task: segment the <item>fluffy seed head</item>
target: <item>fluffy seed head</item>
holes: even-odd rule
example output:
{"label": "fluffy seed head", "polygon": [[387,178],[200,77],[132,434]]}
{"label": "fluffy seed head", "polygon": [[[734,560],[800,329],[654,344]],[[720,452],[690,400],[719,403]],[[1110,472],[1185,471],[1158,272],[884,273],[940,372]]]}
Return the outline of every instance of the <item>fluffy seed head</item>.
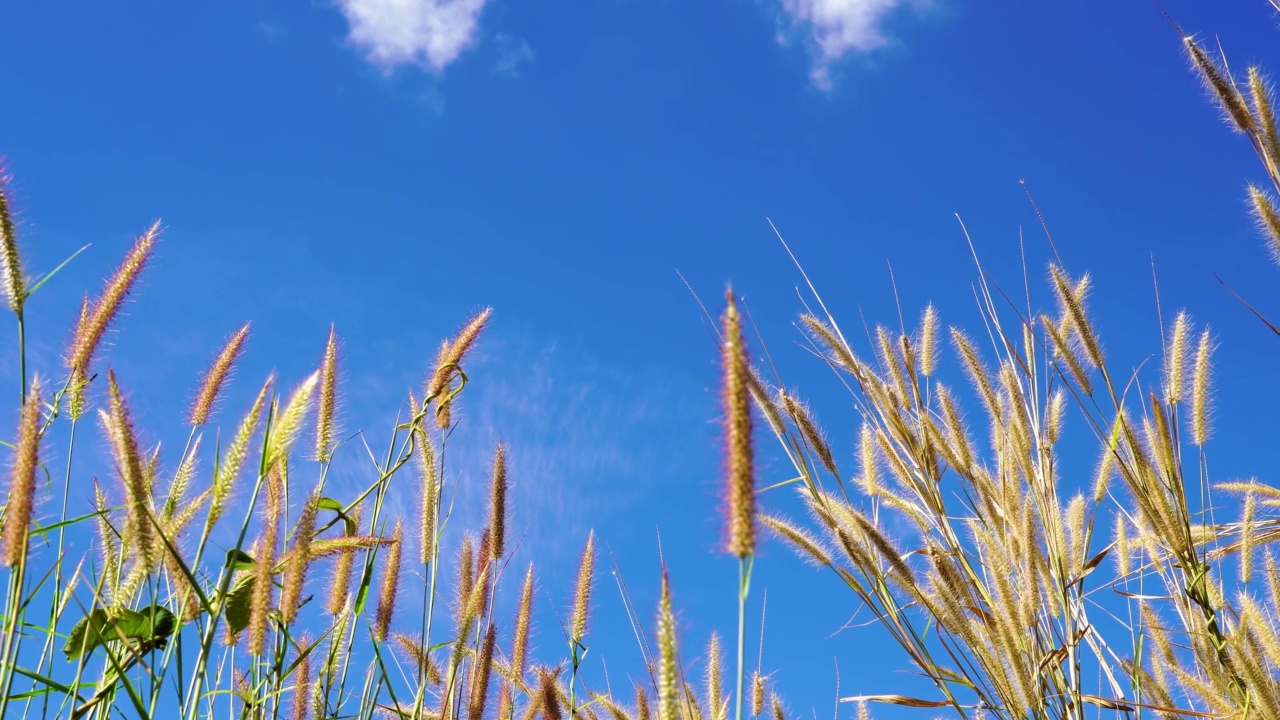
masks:
{"label": "fluffy seed head", "polygon": [[931,377],[936,369],[937,357],[937,350],[938,317],[935,306],[931,303],[926,306],[922,317],[920,335],[920,355],[919,359],[921,376]]}
{"label": "fluffy seed head", "polygon": [[[311,700],[310,695],[310,655],[306,654],[299,657],[294,671],[295,683],[295,689],[293,695],[291,720],[306,720],[310,715]],[[299,648],[308,648],[311,643],[309,636],[304,633],[298,640]]]}
{"label": "fluffy seed head", "polygon": [[208,525],[213,526],[221,516],[248,453],[250,442],[257,428],[261,414],[274,382],[274,378],[269,377],[263,385],[253,404],[239,426],[231,444],[225,453],[214,479],[212,500],[210,506]]}
{"label": "fluffy seed head", "polygon": [[556,676],[552,671],[544,669],[539,674],[539,689],[542,714],[545,720],[562,720],[562,713],[557,686]]}
{"label": "fluffy seed head", "polygon": [[131,419],[113,371],[108,370],[108,379],[110,399],[109,428],[117,470],[128,499],[128,534],[134,538],[141,567],[148,573],[155,568],[157,554],[150,514],[150,499],[144,469]]}
{"label": "fluffy seed head", "polygon": [[3,530],[3,547],[0,558],[5,566],[16,567],[25,564],[29,531],[34,502],[38,462],[40,407],[40,384],[38,380],[33,380],[22,408],[18,426],[18,437],[16,442]]}
{"label": "fluffy seed head", "polygon": [[496,625],[489,624],[480,653],[473,668],[473,676],[470,689],[470,696],[468,706],[468,720],[483,720],[484,711],[487,699],[492,669],[494,652],[496,640]]}
{"label": "fluffy seed head", "polygon": [[[347,603],[353,565],[354,565],[357,547],[343,548],[338,554],[334,563],[333,576],[330,586],[330,592],[326,608],[329,614],[336,617],[342,615]],[[362,506],[358,505],[348,513],[356,532],[348,534],[349,538],[359,533]]]}
{"label": "fluffy seed head", "polygon": [[115,273],[107,282],[102,294],[84,321],[78,325],[67,359],[67,365],[74,375],[87,378],[89,366],[106,330],[118,313],[122,304],[133,287],[150,258],[160,231],[160,225],[157,221],[137,240]]}
{"label": "fluffy seed head", "polygon": [[712,633],[708,646],[705,684],[706,690],[706,703],[711,720],[723,720],[724,716],[723,680],[721,662],[722,651],[720,638],[717,633]]}
{"label": "fluffy seed head", "polygon": [[426,386],[425,398],[427,402],[437,400],[437,418],[442,428],[448,426],[448,416],[440,414],[447,411],[450,402],[443,398],[451,382],[459,371],[459,366],[487,323],[492,313],[492,308],[485,308],[470,319],[464,327],[454,339],[443,344],[439,352],[435,366]]}
{"label": "fluffy seed head", "polygon": [[1177,405],[1182,400],[1185,383],[1188,336],[1191,330],[1191,321],[1189,315],[1184,311],[1178,311],[1170,336],[1170,340],[1165,353],[1165,385],[1164,389],[1166,402]]}
{"label": "fluffy seed head", "polygon": [[489,529],[490,533],[489,554],[491,560],[496,561],[504,555],[507,483],[506,449],[504,444],[498,444],[494,460],[491,480]]}
{"label": "fluffy seed head", "polygon": [[823,567],[832,565],[829,552],[807,531],[780,517],[765,515],[760,515],[760,521],[778,537],[791,547],[801,559],[811,562]]}
{"label": "fluffy seed head", "polygon": [[1273,95],[1270,86],[1257,66],[1248,68],[1248,82],[1253,113],[1258,125],[1258,135],[1272,165],[1280,165],[1280,135],[1277,131],[1277,126],[1274,109]]}
{"label": "fluffy seed head", "polygon": [[15,225],[13,221],[7,191],[8,178],[5,173],[4,169],[0,166],[0,289],[4,294],[10,309],[19,314],[26,296],[26,284],[17,243]]}
{"label": "fluffy seed head", "polygon": [[393,614],[400,577],[401,567],[401,555],[403,533],[402,522],[397,520],[384,571],[379,601],[375,618],[374,635],[379,642],[385,642]]}
{"label": "fluffy seed head", "polygon": [[262,522],[259,538],[256,544],[256,558],[251,600],[249,627],[250,654],[260,658],[266,650],[266,633],[274,589],[274,570],[276,559],[278,526],[284,500],[283,467],[277,466],[271,470],[266,483],[266,502],[263,507]]}
{"label": "fluffy seed head", "polygon": [[205,424],[208,420],[219,395],[235,362],[241,353],[250,328],[250,324],[245,324],[227,342],[205,375],[199,392],[189,414],[189,424],[199,427]]}
{"label": "fluffy seed head", "polygon": [[1268,193],[1254,185],[1250,185],[1248,189],[1252,213],[1260,229],[1265,236],[1273,257],[1276,261],[1280,263],[1280,213]]}
{"label": "fluffy seed head", "polygon": [[581,557],[577,577],[574,600],[574,608],[571,623],[571,637],[574,642],[580,642],[585,635],[590,607],[590,597],[592,589],[594,573],[594,530],[589,535]]}
{"label": "fluffy seed head", "polygon": [[1209,394],[1211,369],[1211,356],[1213,345],[1210,329],[1206,328],[1202,333],[1198,342],[1193,373],[1192,422],[1193,443],[1197,446],[1203,446],[1207,440],[1210,432],[1211,399]]}
{"label": "fluffy seed head", "polygon": [[1253,119],[1243,97],[1233,82],[1229,80],[1215,61],[1211,59],[1191,36],[1183,36],[1183,43],[1193,67],[1209,92],[1219,104],[1233,128],[1241,132],[1247,132],[1254,127]]}
{"label": "fluffy seed head", "polygon": [[319,499],[318,493],[313,492],[304,505],[295,529],[293,545],[285,572],[284,585],[280,605],[280,610],[285,623],[292,623],[296,617],[307,571],[312,561],[311,550]]}
{"label": "fluffy seed head", "polygon": [[751,680],[751,712],[754,718],[761,715],[764,709],[765,693],[765,682],[763,674],[758,669],[753,672]]}
{"label": "fluffy seed head", "polygon": [[334,418],[336,406],[337,362],[336,335],[332,324],[320,370],[319,380],[320,392],[317,413],[316,442],[315,454],[318,460],[325,462],[330,459],[335,431]]}
{"label": "fluffy seed head", "polygon": [[801,403],[792,395],[780,389],[779,396],[783,408],[792,419],[806,441],[812,448],[825,468],[833,475],[838,475],[833,453],[823,434],[814,420],[808,407]]}
{"label": "fluffy seed head", "polygon": [[299,384],[282,410],[275,416],[273,425],[269,428],[270,436],[267,446],[267,467],[271,467],[286,460],[292,447],[293,443],[301,429],[305,417],[311,405],[319,378],[319,372],[314,372]]}
{"label": "fluffy seed head", "polygon": [[676,652],[675,624],[672,608],[668,576],[665,567],[662,574],[658,626],[659,661],[658,674],[659,720],[678,720],[677,707],[677,699],[680,686],[678,682]]}
{"label": "fluffy seed head", "polygon": [[472,589],[475,583],[474,566],[474,537],[470,534],[466,534],[459,549],[457,563],[456,612],[456,623],[461,626],[466,613],[468,603],[472,600]]}
{"label": "fluffy seed head", "polygon": [[752,446],[752,423],[748,385],[749,363],[744,341],[741,321],[732,292],[726,292],[727,305],[722,317],[722,371],[723,377],[722,394],[727,465],[726,491],[729,520],[728,552],[742,559],[751,555],[755,546],[755,485]]}
{"label": "fluffy seed head", "polygon": [[426,428],[418,424],[415,428],[415,447],[420,476],[421,492],[420,515],[420,545],[423,565],[434,562],[437,552],[437,530],[440,488],[434,450]]}
{"label": "fluffy seed head", "polygon": [[511,668],[512,676],[516,678],[522,677],[526,669],[528,643],[529,639],[533,590],[533,565],[530,563],[525,576],[519,602],[511,655]]}

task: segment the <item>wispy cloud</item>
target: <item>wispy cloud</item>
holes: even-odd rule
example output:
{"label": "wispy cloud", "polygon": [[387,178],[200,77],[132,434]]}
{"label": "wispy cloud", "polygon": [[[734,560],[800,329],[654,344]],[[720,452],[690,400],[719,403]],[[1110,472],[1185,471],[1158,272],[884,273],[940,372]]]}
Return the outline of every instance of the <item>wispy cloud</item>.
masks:
{"label": "wispy cloud", "polygon": [[402,65],[416,65],[438,73],[454,61],[475,42],[478,28],[478,20],[487,0],[338,0],[338,5],[348,21],[350,42],[362,51],[370,62],[388,71]]}
{"label": "wispy cloud", "polygon": [[[883,30],[883,23],[890,12],[904,4],[904,0],[781,0],[781,7],[793,31],[803,33],[812,47],[815,55],[811,78],[815,85],[828,90],[832,85],[831,70],[836,63],[853,53],[868,52],[884,46],[888,42]],[[786,42],[788,34],[781,33],[780,41]]]}
{"label": "wispy cloud", "polygon": [[529,43],[525,40],[504,33],[496,35],[495,40],[498,46],[498,59],[494,67],[494,73],[514,77],[518,77],[521,67],[533,61],[535,57],[535,53]]}

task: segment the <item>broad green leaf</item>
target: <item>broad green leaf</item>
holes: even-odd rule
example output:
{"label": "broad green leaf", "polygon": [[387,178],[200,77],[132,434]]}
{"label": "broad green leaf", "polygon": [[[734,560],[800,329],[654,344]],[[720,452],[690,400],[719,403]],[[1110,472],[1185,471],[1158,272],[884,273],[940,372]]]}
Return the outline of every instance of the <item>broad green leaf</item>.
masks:
{"label": "broad green leaf", "polygon": [[226,561],[226,567],[234,571],[249,570],[255,566],[255,561],[252,556],[238,549],[227,550]]}
{"label": "broad green leaf", "polygon": [[124,639],[138,642],[140,649],[162,648],[177,627],[176,617],[167,609],[159,605],[151,605],[139,611],[125,608],[97,608],[75,625],[69,634],[63,650],[69,660],[75,660],[108,642]]}

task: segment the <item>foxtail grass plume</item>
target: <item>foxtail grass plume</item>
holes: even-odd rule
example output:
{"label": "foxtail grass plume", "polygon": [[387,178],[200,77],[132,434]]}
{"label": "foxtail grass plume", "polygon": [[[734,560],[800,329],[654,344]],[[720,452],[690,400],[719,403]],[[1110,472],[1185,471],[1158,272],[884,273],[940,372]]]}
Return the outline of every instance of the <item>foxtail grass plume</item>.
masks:
{"label": "foxtail grass plume", "polygon": [[160,225],[158,221],[136,240],[130,251],[112,277],[107,281],[102,294],[93,305],[87,317],[78,325],[67,359],[67,365],[75,378],[88,378],[89,366],[106,330],[117,315],[122,305],[150,258],[160,231]]}
{"label": "foxtail grass plume", "polygon": [[138,561],[145,572],[149,572],[156,567],[157,554],[150,512],[151,500],[132,422],[113,371],[108,370],[108,380],[110,399],[109,426],[114,458],[117,466],[117,470],[128,499],[128,518],[127,533],[135,542]]}
{"label": "foxtail grass plume", "polygon": [[21,315],[26,295],[26,284],[17,242],[15,225],[10,206],[7,187],[9,179],[0,166],[0,288],[3,292],[10,308],[16,313]]}
{"label": "foxtail grass plume", "polygon": [[1254,185],[1249,185],[1248,190],[1252,212],[1260,229],[1265,235],[1273,257],[1280,263],[1280,213],[1268,193]]}
{"label": "foxtail grass plume", "polygon": [[208,420],[216,402],[232,368],[242,351],[250,326],[247,322],[226,343],[213,364],[205,375],[199,392],[189,414],[189,424],[196,427],[204,425]]}
{"label": "foxtail grass plume", "polygon": [[728,552],[742,559],[751,555],[755,546],[755,485],[752,444],[752,423],[748,385],[750,366],[744,342],[741,319],[731,290],[726,293],[727,306],[722,316],[722,395],[727,466],[726,490],[729,525]]}
{"label": "foxtail grass plume", "polygon": [[454,339],[443,344],[438,354],[435,366],[426,386],[425,400],[429,402],[433,400],[437,402],[437,424],[442,428],[449,426],[449,401],[444,399],[450,384],[458,372],[462,361],[477,339],[487,323],[492,313],[492,308],[485,308],[470,319]]}
{"label": "foxtail grass plume", "polygon": [[[434,451],[429,434],[421,424],[415,424],[414,429],[414,440],[420,476],[421,492],[420,515],[419,519],[420,535],[421,560],[424,565],[434,562],[437,552],[437,530],[439,507],[440,486]],[[416,402],[412,402],[414,408],[418,407]]]}
{"label": "foxtail grass plume", "polygon": [[274,423],[268,428],[269,438],[266,451],[267,455],[266,466],[270,468],[286,460],[294,442],[301,429],[305,417],[311,405],[319,378],[318,370],[310,375],[297,386],[286,405],[274,418]]}
{"label": "foxtail grass plume", "polygon": [[285,572],[280,607],[280,612],[286,624],[292,623],[296,617],[307,571],[312,561],[311,548],[320,496],[314,490],[307,500],[300,514],[294,532],[294,538]]}
{"label": "foxtail grass plume", "polygon": [[1210,329],[1206,328],[1202,332],[1197,346],[1193,374],[1192,414],[1191,418],[1193,445],[1203,446],[1207,440],[1210,432],[1211,401],[1210,394],[1211,356],[1213,345]]}
{"label": "foxtail grass plume", "polygon": [[1273,166],[1280,165],[1280,133],[1278,133],[1271,88],[1257,66],[1248,68],[1247,75],[1253,114],[1258,126],[1257,131],[1264,150]]}
{"label": "foxtail grass plume", "polygon": [[753,717],[759,717],[762,713],[764,709],[765,693],[765,680],[764,676],[758,668],[753,673],[751,680],[751,712]]}
{"label": "foxtail grass plume", "polygon": [[4,566],[17,567],[26,563],[28,536],[33,511],[36,486],[36,473],[39,462],[40,434],[39,430],[41,398],[39,380],[33,380],[22,408],[18,425],[18,437],[14,447],[14,457],[11,471],[8,497],[5,508],[5,521],[3,531],[3,550],[0,554]]}
{"label": "foxtail grass plume", "polygon": [[921,375],[925,377],[931,377],[936,369],[937,355],[938,314],[935,306],[929,302],[923,313],[921,323],[919,361]]}
{"label": "foxtail grass plume", "polygon": [[506,447],[502,444],[498,444],[493,463],[490,491],[489,536],[489,548],[488,559],[496,561],[504,555],[505,545],[507,480]]}
{"label": "foxtail grass plume", "polygon": [[724,720],[725,712],[725,705],[723,692],[722,655],[721,641],[719,635],[713,632],[708,645],[705,685],[706,691],[706,705],[711,717],[707,720]]}
{"label": "foxtail grass plume", "polygon": [[677,708],[677,699],[680,687],[678,678],[675,624],[671,601],[668,574],[664,567],[661,578],[658,630],[659,657],[657,679],[659,714],[659,720],[679,720]]}
{"label": "foxtail grass plume", "polygon": [[1229,80],[1217,63],[1211,59],[1190,35],[1183,37],[1183,43],[1193,66],[1208,91],[1216,100],[1235,129],[1241,132],[1248,132],[1254,128],[1253,118],[1249,111],[1244,98],[1233,81]]}
{"label": "foxtail grass plume", "polygon": [[1185,311],[1179,311],[1176,317],[1165,353],[1164,371],[1165,369],[1164,388],[1166,402],[1175,405],[1181,402],[1185,385],[1186,363],[1188,352],[1188,336],[1191,330],[1191,319]]}
{"label": "foxtail grass plume", "polygon": [[475,541],[471,534],[467,532],[464,536],[458,552],[457,562],[456,607],[456,623],[462,626],[468,603],[472,600],[472,591],[475,581],[474,545]]}
{"label": "foxtail grass plume", "polygon": [[[294,671],[295,685],[292,702],[291,720],[306,720],[310,717],[311,693],[310,654],[303,652],[297,659]],[[311,644],[309,636],[305,633],[298,638],[298,646],[304,649],[309,648]]]}
{"label": "foxtail grass plume", "polygon": [[826,439],[814,419],[808,407],[786,391],[780,390],[779,397],[784,410],[791,418],[805,440],[815,453],[825,469],[833,475],[838,475],[838,470],[835,463],[834,456]]}
{"label": "foxtail grass plume", "polygon": [[489,623],[479,655],[473,667],[468,706],[468,720],[483,720],[491,677],[496,639],[496,626]]}
{"label": "foxtail grass plume", "polygon": [[261,528],[255,550],[256,556],[250,605],[249,634],[249,651],[252,656],[261,657],[266,649],[266,635],[269,613],[273,598],[278,528],[284,501],[284,467],[277,465],[271,469],[266,484],[266,498],[261,519]]}
{"label": "foxtail grass plume", "polygon": [[257,429],[264,406],[274,383],[274,377],[269,377],[264,383],[249,411],[243,419],[215,474],[207,524],[211,528],[221,517],[249,451],[250,442]]}
{"label": "foxtail grass plume", "polygon": [[337,364],[336,335],[332,324],[319,374],[320,395],[317,411],[316,442],[315,455],[320,462],[327,462],[331,457],[333,438],[335,431],[334,421],[336,404]]}
{"label": "foxtail grass plume", "polygon": [[531,617],[534,577],[532,562],[527,569],[523,583],[517,612],[517,616],[510,657],[512,678],[522,678],[526,670],[528,645],[531,625]]}
{"label": "foxtail grass plume", "polygon": [[555,673],[547,669],[543,669],[539,674],[539,694],[542,713],[545,720],[562,720],[563,717]]}
{"label": "foxtail grass plume", "polygon": [[[342,614],[347,605],[351,579],[351,575],[356,555],[356,547],[345,548],[338,554],[333,567],[333,575],[330,585],[330,592],[326,608],[329,614],[336,617]],[[355,531],[347,534],[349,538],[359,534],[362,510],[363,506],[357,505],[348,513]]]}
{"label": "foxtail grass plume", "polygon": [[594,574],[594,531],[590,531],[589,535],[580,560],[577,577],[574,600],[574,608],[571,621],[571,641],[580,642],[585,635],[590,609],[590,597],[592,590]]}
{"label": "foxtail grass plume", "polygon": [[402,522],[397,520],[393,534],[393,539],[384,568],[384,572],[379,601],[375,618],[374,633],[376,640],[385,643],[393,614],[400,579],[403,538]]}

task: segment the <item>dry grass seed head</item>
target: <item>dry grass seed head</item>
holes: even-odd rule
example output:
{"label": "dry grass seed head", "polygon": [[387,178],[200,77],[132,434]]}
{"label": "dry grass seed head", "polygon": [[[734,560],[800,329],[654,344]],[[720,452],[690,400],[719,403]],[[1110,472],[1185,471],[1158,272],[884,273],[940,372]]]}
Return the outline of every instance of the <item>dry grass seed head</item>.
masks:
{"label": "dry grass seed head", "polygon": [[838,475],[833,454],[822,432],[814,420],[808,407],[800,402],[792,395],[783,390],[779,390],[779,399],[785,411],[791,418],[807,442],[817,455],[824,468],[833,475]]}
{"label": "dry grass seed head", "polygon": [[[302,654],[297,660],[293,674],[295,679],[295,688],[293,694],[291,720],[306,720],[310,715],[311,700],[310,695],[311,680],[310,669],[310,654]],[[298,640],[298,648],[308,648],[311,644],[309,636],[304,633]]]}
{"label": "dry grass seed head", "polygon": [[117,470],[128,499],[128,535],[133,538],[139,566],[148,573],[155,568],[158,555],[150,514],[151,497],[147,487],[145,472],[131,418],[113,371],[108,370],[108,380],[110,399],[110,433]]}
{"label": "dry grass seed head", "polygon": [[425,427],[418,424],[415,428],[415,445],[420,475],[421,494],[420,513],[420,546],[422,554],[421,562],[425,565],[435,561],[438,550],[437,543],[440,485],[432,442]]}
{"label": "dry grass seed head", "polygon": [[220,519],[248,453],[251,440],[257,429],[264,408],[275,380],[270,376],[264,383],[248,413],[244,417],[216,472],[213,485],[213,494],[207,523],[211,528]]}
{"label": "dry grass seed head", "polygon": [[457,582],[455,602],[456,620],[457,624],[462,625],[467,606],[470,601],[475,581],[474,568],[474,536],[467,532],[464,536],[457,557]]}
{"label": "dry grass seed head", "polygon": [[395,604],[400,578],[403,541],[403,529],[401,520],[397,520],[392,536],[392,542],[390,546],[382,580],[380,597],[375,618],[375,638],[380,642],[385,642],[394,612]]}
{"label": "dry grass seed head", "polygon": [[920,373],[925,377],[931,377],[936,369],[937,359],[937,338],[939,321],[936,307],[930,302],[926,307],[922,315],[919,341],[920,349],[919,357]]}
{"label": "dry grass seed head", "polygon": [[280,604],[280,610],[285,623],[292,623],[296,616],[307,571],[312,560],[311,553],[312,538],[314,534],[316,517],[318,509],[319,495],[314,491],[304,505],[295,528],[293,546],[285,572],[283,588]]}
{"label": "dry grass seed head", "polygon": [[821,567],[831,566],[830,554],[822,544],[808,532],[782,517],[766,515],[760,515],[760,521],[780,539],[792,547],[793,551],[804,561],[813,563]]}
{"label": "dry grass seed head", "polygon": [[1248,68],[1247,75],[1253,114],[1258,126],[1258,136],[1269,160],[1269,167],[1273,173],[1280,162],[1280,133],[1278,135],[1274,109],[1273,95],[1270,85],[1257,66]]}
{"label": "dry grass seed head", "polygon": [[113,276],[107,281],[102,294],[83,322],[79,324],[67,358],[67,367],[73,371],[73,375],[87,378],[89,366],[106,330],[118,313],[122,305],[150,258],[160,231],[160,224],[156,222],[138,238]]}
{"label": "dry grass seed head", "polygon": [[1084,275],[1077,285],[1073,287],[1063,268],[1053,263],[1050,267],[1051,277],[1064,317],[1070,317],[1070,336],[1062,338],[1068,340],[1072,337],[1078,338],[1085,351],[1085,355],[1093,367],[1100,368],[1104,366],[1104,361],[1101,346],[1084,309],[1086,293],[1076,291],[1082,286],[1087,288],[1088,273]]}
{"label": "dry grass seed head", "polygon": [[1244,98],[1233,81],[1228,78],[1218,64],[1206,54],[1192,36],[1183,36],[1183,43],[1193,67],[1209,92],[1217,102],[1234,129],[1240,132],[1248,132],[1254,128],[1254,123]]}
{"label": "dry grass seed head", "polygon": [[1165,350],[1164,367],[1164,393],[1166,402],[1175,405],[1181,402],[1185,385],[1186,363],[1188,352],[1188,338],[1192,325],[1189,315],[1184,310],[1178,312],[1170,336],[1169,343]]}
{"label": "dry grass seed head", "polygon": [[0,289],[4,294],[11,310],[20,314],[27,293],[26,284],[17,242],[15,225],[9,203],[7,186],[10,179],[5,172],[4,168],[0,166]]}
{"label": "dry grass seed head", "polygon": [[751,713],[753,717],[759,717],[763,711],[765,696],[765,678],[758,668],[753,672],[750,685],[751,693]]}
{"label": "dry grass seed head", "polygon": [[249,629],[250,644],[249,653],[256,657],[262,656],[266,649],[266,633],[274,588],[274,573],[278,527],[284,500],[284,487],[283,468],[278,466],[269,473],[266,485],[266,501],[264,505],[259,538],[256,544],[256,557],[251,598]]}
{"label": "dry grass seed head", "polygon": [[283,408],[274,418],[274,423],[269,429],[266,466],[271,467],[286,460],[303,424],[311,405],[319,378],[319,371],[312,373],[298,385]]}
{"label": "dry grass seed head", "polygon": [[528,644],[530,633],[533,590],[533,565],[529,564],[523,583],[519,602],[511,655],[511,666],[513,678],[522,678],[526,670]]}
{"label": "dry grass seed head", "polygon": [[677,695],[679,691],[676,648],[675,623],[672,608],[668,575],[664,567],[661,582],[658,627],[659,661],[658,666],[658,690],[659,720],[678,720],[677,707]]}
{"label": "dry grass seed head", "polygon": [[[336,617],[341,615],[347,607],[352,571],[355,560],[357,548],[353,546],[348,548],[342,548],[338,554],[333,566],[333,575],[330,585],[330,592],[326,608],[329,614]],[[354,531],[347,534],[348,539],[356,536],[359,532],[363,505],[357,505],[347,513]],[[313,547],[313,553],[317,548]]]}
{"label": "dry grass seed head", "polygon": [[750,366],[744,342],[741,319],[731,290],[726,295],[727,305],[722,317],[722,364],[723,384],[722,389],[724,436],[727,467],[726,494],[729,523],[728,552],[742,559],[753,553],[755,542],[755,486],[752,445],[752,423],[748,385]]}
{"label": "dry grass seed head", "polygon": [[1258,186],[1250,184],[1248,188],[1250,203],[1250,209],[1260,229],[1265,236],[1273,258],[1280,262],[1280,213],[1270,195]]}
{"label": "dry grass seed head", "polygon": [[580,560],[574,598],[574,608],[571,621],[571,640],[576,643],[581,641],[585,635],[590,608],[590,597],[592,589],[594,573],[594,531],[590,531],[589,535]]}
{"label": "dry grass seed head", "polygon": [[[40,433],[39,429],[41,396],[39,379],[33,379],[21,411],[18,426],[18,437],[14,447],[14,455],[10,476],[9,491],[5,507],[5,521],[3,531],[3,549],[0,558],[6,567],[17,567],[23,565],[27,557],[28,535],[33,512],[36,486],[36,473],[39,462]],[[0,187],[0,200],[4,196]]]}
{"label": "dry grass seed head", "polygon": [[335,327],[331,325],[319,374],[319,398],[317,414],[315,457],[322,462],[327,462],[331,457],[333,438],[336,433],[335,424],[337,375],[338,375],[336,338]]}
{"label": "dry grass seed head", "polygon": [[235,362],[241,353],[250,328],[250,324],[245,324],[226,343],[205,375],[189,414],[188,424],[196,427],[204,425],[208,420]]}
{"label": "dry grass seed head", "polygon": [[492,672],[494,651],[496,640],[496,625],[489,624],[486,632],[485,638],[474,666],[468,705],[468,720],[482,720],[487,702],[489,686]]}
{"label": "dry grass seed head", "polygon": [[504,556],[505,546],[507,479],[506,446],[500,443],[496,449],[493,465],[490,488],[489,547],[489,558],[495,561]]}
{"label": "dry grass seed head", "polygon": [[720,638],[718,634],[713,632],[708,643],[705,684],[706,692],[706,703],[711,720],[723,720],[724,714],[723,679],[721,662],[722,658],[722,651]]}
{"label": "dry grass seed head", "polygon": [[451,417],[451,403],[446,398],[450,383],[460,371],[461,362],[472,347],[487,323],[492,313],[492,308],[486,308],[473,316],[453,340],[443,343],[437,357],[436,363],[425,390],[425,401],[429,402],[433,400],[437,401],[437,425],[441,428],[449,427]]}
{"label": "dry grass seed head", "polygon": [[1211,378],[1211,356],[1213,349],[1213,343],[1209,328],[1205,328],[1201,334],[1197,346],[1193,374],[1193,403],[1191,420],[1193,441],[1196,446],[1203,446],[1209,437],[1210,431],[1211,400],[1209,391]]}

